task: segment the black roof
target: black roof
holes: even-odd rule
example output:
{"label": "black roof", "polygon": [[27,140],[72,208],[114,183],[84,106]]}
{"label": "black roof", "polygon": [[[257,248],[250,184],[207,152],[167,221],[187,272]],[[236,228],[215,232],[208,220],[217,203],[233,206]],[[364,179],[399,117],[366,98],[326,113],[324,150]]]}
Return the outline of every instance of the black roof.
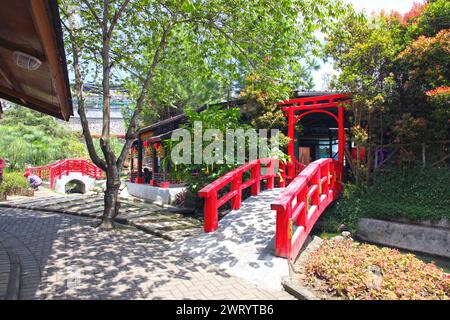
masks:
{"label": "black roof", "polygon": [[[185,121],[186,117],[184,112],[182,114],[157,122],[149,126],[143,128],[139,130],[139,134],[150,131],[155,131],[158,133],[163,130],[157,130],[164,127],[168,129],[164,131],[176,129],[177,128],[171,128],[175,125],[177,125]],[[247,101],[243,99],[239,99],[241,100],[236,100],[228,101],[212,104],[205,105],[194,110],[197,112],[201,112],[211,107],[219,106],[232,108],[234,107],[238,107],[245,104]]]}

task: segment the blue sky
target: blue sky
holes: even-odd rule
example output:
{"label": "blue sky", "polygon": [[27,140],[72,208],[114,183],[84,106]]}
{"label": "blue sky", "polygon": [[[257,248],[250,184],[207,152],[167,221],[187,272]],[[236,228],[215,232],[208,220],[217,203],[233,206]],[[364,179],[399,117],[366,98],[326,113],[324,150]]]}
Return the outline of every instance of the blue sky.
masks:
{"label": "blue sky", "polygon": [[[419,0],[344,0],[344,2],[351,4],[358,10],[363,10],[370,14],[374,12],[378,12],[382,9],[389,11],[394,10],[403,13],[407,12],[412,6],[416,2],[424,2]],[[313,77],[315,84],[315,90],[322,90],[326,89],[323,82],[323,76],[326,74],[330,74],[334,72],[333,67],[328,62],[327,64],[321,63],[321,69],[313,73]]]}

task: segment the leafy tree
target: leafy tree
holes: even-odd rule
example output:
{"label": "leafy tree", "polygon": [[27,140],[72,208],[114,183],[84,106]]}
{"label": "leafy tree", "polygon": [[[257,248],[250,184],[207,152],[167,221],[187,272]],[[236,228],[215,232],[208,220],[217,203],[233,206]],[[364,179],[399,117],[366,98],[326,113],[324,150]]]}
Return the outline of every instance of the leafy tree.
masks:
{"label": "leafy tree", "polygon": [[439,31],[450,28],[450,3],[446,0],[430,0],[423,3],[416,3],[409,12],[404,15],[403,19],[403,23],[407,26],[408,36],[413,39],[422,36],[431,37],[437,34]]}
{"label": "leafy tree", "polygon": [[[352,135],[358,151],[362,148],[368,149],[367,159],[371,159],[372,155],[373,145],[382,143],[379,136],[376,132],[383,129],[381,122],[381,115],[387,106],[388,99],[395,85],[395,80],[392,73],[394,67],[393,63],[401,47],[395,40],[395,35],[389,27],[389,22],[384,16],[372,17],[367,17],[350,9],[342,19],[327,35],[327,54],[332,57],[336,68],[341,72],[332,85],[337,89],[353,93],[353,103],[349,106],[353,125]],[[357,184],[368,181],[371,168],[371,161],[361,161],[358,155],[356,164],[352,166],[353,174]]]}
{"label": "leafy tree", "polygon": [[[150,89],[156,85],[157,75],[164,61],[170,61],[174,48],[186,41],[196,51],[202,53],[209,70],[217,70],[233,82],[248,70],[260,70],[265,78],[275,78],[280,85],[294,76],[295,66],[301,64],[301,59],[310,60],[316,43],[314,31],[325,27],[328,16],[333,16],[338,8],[335,1],[291,0],[274,1],[270,0],[210,0],[206,1],[180,0],[176,1],[124,0],[119,3],[107,0],[83,1],[66,0],[61,2],[67,41],[70,49],[72,65],[75,77],[75,96],[78,101],[78,108],[89,153],[94,163],[105,171],[107,176],[107,187],[105,193],[105,206],[101,227],[112,228],[112,219],[119,214],[119,204],[117,200],[120,184],[120,172],[132,143],[137,136],[140,116],[146,107],[155,105]],[[132,89],[130,93],[134,102],[126,135],[126,142],[120,154],[115,155],[110,146],[110,80],[119,78],[122,73]],[[84,106],[83,81],[98,70],[103,88],[103,127],[100,144],[104,160],[96,152],[89,129]]]}
{"label": "leafy tree", "polygon": [[19,170],[28,165],[36,166],[45,165],[53,161],[65,158],[73,158],[86,156],[85,148],[83,144],[76,135],[55,119],[21,106],[13,106],[6,110],[4,118],[0,120],[0,157],[7,159],[10,165],[10,170]]}
{"label": "leafy tree", "polygon": [[[449,78],[449,34],[447,22],[444,17],[448,14],[448,2],[437,0],[415,5],[405,16],[394,12],[387,14],[383,12],[369,17],[349,10],[328,34],[327,52],[333,59],[340,74],[333,81],[334,88],[353,93],[353,103],[349,106],[351,113],[353,126],[352,133],[357,149],[366,148],[366,157],[361,164],[358,156],[356,163],[352,163],[353,175],[357,184],[368,183],[371,177],[373,152],[379,146],[391,143],[401,144],[399,155],[395,157],[400,163],[411,164],[416,160],[419,146],[422,163],[426,144],[434,140],[445,140],[448,136],[448,115],[442,101],[438,103],[426,96],[426,92],[435,88],[448,86]],[[446,148],[434,148],[428,147],[431,151],[439,153],[445,152]]]}

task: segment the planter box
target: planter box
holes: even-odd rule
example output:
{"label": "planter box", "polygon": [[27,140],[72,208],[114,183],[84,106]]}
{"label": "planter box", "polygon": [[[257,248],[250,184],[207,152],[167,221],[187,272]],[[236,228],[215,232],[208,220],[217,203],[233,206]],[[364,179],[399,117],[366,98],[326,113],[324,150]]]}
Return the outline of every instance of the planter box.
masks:
{"label": "planter box", "polygon": [[164,188],[148,185],[150,184],[138,184],[134,183],[126,182],[127,188],[128,193],[133,196],[139,198],[150,201],[155,202],[159,204],[171,204],[175,202],[177,195],[185,191],[187,188]]}
{"label": "planter box", "polygon": [[35,190],[31,189],[23,189],[21,193],[21,195],[31,197],[35,196],[34,195]]}
{"label": "planter box", "polygon": [[11,190],[6,194],[11,196],[13,195],[24,196],[34,197],[34,189],[21,188],[17,188],[12,190]]}

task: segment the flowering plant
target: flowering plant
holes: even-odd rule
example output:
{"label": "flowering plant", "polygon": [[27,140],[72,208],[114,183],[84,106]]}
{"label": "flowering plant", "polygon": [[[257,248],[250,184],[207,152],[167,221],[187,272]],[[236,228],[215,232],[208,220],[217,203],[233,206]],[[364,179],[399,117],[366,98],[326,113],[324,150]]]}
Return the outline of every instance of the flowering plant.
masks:
{"label": "flowering plant", "polygon": [[373,245],[356,243],[350,240],[337,241],[333,240],[325,240],[321,247],[310,256],[306,264],[306,271],[312,285],[314,277],[322,280],[330,292],[348,299],[380,300],[441,299],[446,300],[450,299],[450,280],[443,270],[438,268],[432,263],[426,264],[411,254],[402,254],[398,250],[387,248],[380,248]]}

